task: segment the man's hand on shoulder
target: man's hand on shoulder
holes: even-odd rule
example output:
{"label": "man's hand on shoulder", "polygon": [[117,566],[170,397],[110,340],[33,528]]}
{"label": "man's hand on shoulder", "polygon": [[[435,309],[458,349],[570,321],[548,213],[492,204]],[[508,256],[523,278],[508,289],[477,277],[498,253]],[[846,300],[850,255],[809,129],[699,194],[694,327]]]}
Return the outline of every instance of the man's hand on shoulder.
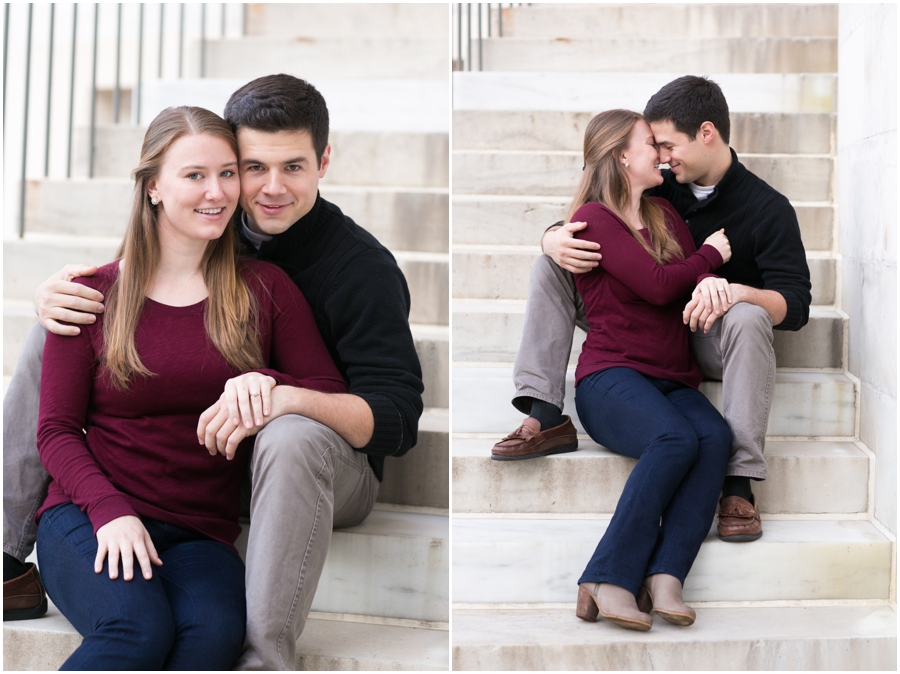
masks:
{"label": "man's hand on shoulder", "polygon": [[79,265],[68,265],[48,279],[39,286],[34,297],[34,308],[42,325],[49,331],[57,335],[70,336],[79,335],[80,329],[75,325],[62,325],[57,321],[64,321],[75,324],[90,325],[96,321],[96,314],[104,312],[104,297],[100,292],[84,285],[71,282],[74,278],[94,275],[97,270],[97,266]]}
{"label": "man's hand on shoulder", "polygon": [[575,238],[574,234],[588,226],[583,222],[572,222],[558,227],[552,228],[545,232],[541,241],[542,252],[549,257],[562,268],[572,273],[584,273],[596,268],[603,256],[599,253],[600,243]]}

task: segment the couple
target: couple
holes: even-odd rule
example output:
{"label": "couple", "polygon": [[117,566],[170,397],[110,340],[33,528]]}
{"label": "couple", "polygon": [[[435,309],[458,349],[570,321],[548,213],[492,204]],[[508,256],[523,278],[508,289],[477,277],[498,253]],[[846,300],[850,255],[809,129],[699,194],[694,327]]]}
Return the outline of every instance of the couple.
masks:
{"label": "couple", "polygon": [[[518,460],[577,450],[577,434],[570,418],[562,416],[566,370],[575,324],[589,328],[576,371],[576,409],[591,439],[618,453],[637,459],[607,530],[579,581],[577,616],[594,621],[598,614],[623,627],[647,631],[652,626],[651,609],[674,624],[691,625],[696,613],[682,601],[682,586],[713,520],[720,491],[718,535],[729,542],[753,541],[762,535],[760,516],[749,482],[767,477],[763,452],[775,374],[772,328],[797,330],[807,323],[811,298],[809,273],[795,212],[786,198],[746,169],[728,145],[731,119],[719,85],[703,77],[685,76],[666,85],[650,99],[642,115],[621,109],[599,114],[590,122],[584,138],[584,176],[565,220],[543,234],[543,254],[532,270],[523,339],[514,370],[517,395],[512,404],[529,416],[520,427],[493,447],[492,459]],[[723,381],[724,419],[697,389],[703,376]]]}
{"label": "couple", "polygon": [[[223,119],[201,108],[165,109],[148,128],[135,178],[135,197],[128,229],[116,262],[96,270],[70,267],[43,284],[35,297],[42,325],[30,333],[4,403],[4,620],[39,617],[47,607],[35,567],[22,564],[37,538],[41,571],[51,598],[85,638],[63,669],[294,669],[296,643],[308,615],[334,527],[358,525],[373,508],[386,456],[404,455],[414,444],[422,405],[421,371],[408,323],[409,295],[404,277],[387,249],[317,193],[330,161],[327,105],[315,87],[289,75],[257,78],[231,95]],[[233,545],[240,531],[241,483],[249,469],[251,522],[246,570]],[[239,258],[240,243],[252,255]]]}

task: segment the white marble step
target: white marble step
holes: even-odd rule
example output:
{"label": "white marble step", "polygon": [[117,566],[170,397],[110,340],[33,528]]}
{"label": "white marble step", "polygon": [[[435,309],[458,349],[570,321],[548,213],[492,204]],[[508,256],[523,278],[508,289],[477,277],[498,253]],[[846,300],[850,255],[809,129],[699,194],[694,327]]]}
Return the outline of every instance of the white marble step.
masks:
{"label": "white marble step", "polygon": [[[452,442],[453,480],[453,508],[455,513],[613,513],[635,460],[617,454],[595,443],[586,436],[579,437],[579,451],[525,461],[507,462],[494,461],[490,459],[491,446],[502,438],[498,436],[454,437]],[[871,465],[869,455],[852,442],[768,440],[765,452],[768,465],[768,480],[752,483],[756,502],[763,514],[834,514],[865,513],[868,506],[868,479]]]}
{"label": "white marble step", "polygon": [[[371,233],[388,249],[444,253],[448,251],[449,213],[449,192],[447,188],[356,185],[337,185],[323,181],[320,185],[321,196],[341,207],[342,211]],[[40,233],[120,237],[124,235],[133,198],[133,184],[128,178],[76,178],[68,180],[48,178],[28,181],[26,188],[26,205],[25,232]],[[99,213],[95,207],[98,203],[106,205]]]}
{"label": "white marble step", "polygon": [[[685,601],[889,600],[892,543],[868,521],[786,520],[763,521],[763,536],[755,542],[738,544],[720,541],[713,525],[684,584]],[[575,601],[578,580],[609,523],[608,519],[541,519],[540,514],[529,518],[455,518],[452,525],[453,549],[453,603],[547,603]]]}
{"label": "white marble step", "polygon": [[[310,617],[298,642],[296,666],[297,670],[348,670],[391,671],[446,670],[449,666],[449,633],[441,629],[339,620],[340,616],[313,613]],[[57,670],[81,643],[82,638],[51,602],[47,616],[34,620],[3,623],[3,660],[5,670]]]}
{"label": "white marble step", "polygon": [[551,37],[495,37],[482,40],[482,70],[487,71],[518,72],[522,71],[569,72],[576,70],[638,73],[668,71],[675,60],[685,72],[703,72],[712,62],[720,72],[737,73],[831,73],[837,71],[837,37],[707,37],[700,39],[679,36],[667,30],[663,35],[648,33],[640,37],[628,38],[605,32],[589,38]]}
{"label": "white marble step", "polygon": [[[777,372],[767,435],[782,437],[853,439],[856,433],[856,386],[844,373],[812,373]],[[506,435],[520,425],[523,417],[510,403],[515,393],[511,365],[481,364],[454,364],[452,372],[453,433],[481,433]],[[576,414],[574,400],[574,367],[567,371],[565,407],[564,413],[570,415],[579,433],[585,432]],[[721,411],[721,382],[706,381],[701,384],[700,389]]]}
{"label": "white marble step", "polygon": [[[33,233],[26,233],[25,238],[4,240],[4,299],[30,300],[38,285],[67,264],[104,264],[112,260],[120,242],[119,237],[96,237]],[[449,325],[449,255],[445,253],[406,251],[391,251],[408,282],[411,298],[410,323]]]}
{"label": "white marble step", "polygon": [[246,35],[333,38],[341,37],[368,38],[374,36],[396,38],[400,37],[446,39],[448,28],[447,6],[443,4],[407,4],[403,3],[381,4],[307,4],[285,3],[255,3],[248,6],[246,17]]}
{"label": "white marble step", "polygon": [[[623,108],[642,111],[650,97],[666,84],[683,75],[685,71],[673,68],[668,72],[642,72],[608,73],[584,72],[584,65],[566,72],[549,72],[542,67],[535,72],[453,72],[453,110],[539,110],[600,111],[613,108]],[[718,66],[713,72],[704,67],[699,70],[722,87],[731,112],[787,113],[792,112],[833,112],[836,108],[837,75],[820,73],[804,74],[752,74],[723,72]]]}
{"label": "white marble step", "polygon": [[506,8],[503,17],[503,37],[563,37],[571,39],[590,39],[606,35],[624,38],[647,38],[649,24],[666,27],[666,34],[691,39],[737,37],[825,37],[837,35],[838,11],[834,5],[764,4],[662,4],[646,5],[615,4],[568,4],[562,6],[540,4]]}
{"label": "white marble step", "polygon": [[[525,301],[483,300],[469,300],[453,299],[452,304],[454,339],[453,360],[469,362],[515,362],[524,328]],[[843,362],[844,326],[845,315],[829,307],[815,307],[810,310],[809,322],[799,332],[774,330],[774,342],[777,365],[783,368],[818,368],[841,369]],[[576,365],[586,333],[579,329],[574,332],[573,348],[569,362]]]}
{"label": "white marble step", "polygon": [[[453,115],[453,150],[571,151],[582,151],[584,132],[590,119],[599,111],[579,111],[456,110]],[[828,113],[731,113],[730,118],[730,133],[729,144],[738,154],[753,153],[831,154],[836,117]]]}
{"label": "white marble step", "polygon": [[[322,186],[358,186],[428,188],[447,188],[449,173],[449,141],[447,132],[352,130],[337,130],[329,133],[329,143],[332,147],[331,160],[326,176],[322,180]],[[137,166],[147,125],[137,126],[105,124],[95,128],[94,143],[94,178],[129,178],[133,169]],[[75,130],[73,166],[73,176],[88,177],[89,128],[80,128]]]}
{"label": "white marble step", "polygon": [[[541,253],[538,245],[526,246],[497,245],[484,246],[455,244],[453,248],[453,262],[454,268],[452,293],[454,298],[489,299],[501,299],[506,300],[527,298],[529,277],[534,261]],[[812,303],[818,305],[832,305],[835,297],[837,259],[835,255],[829,252],[808,251],[806,257],[810,272]]]}
{"label": "white marble step", "polygon": [[660,670],[665,671],[798,670],[897,670],[897,617],[895,608],[886,605],[765,608],[697,608],[697,622],[686,629],[655,618],[652,630],[647,633],[625,630],[607,622],[589,623],[575,618],[574,608],[513,610],[454,610],[452,667],[456,670]]}
{"label": "white marble step", "polygon": [[445,509],[449,508],[449,498],[450,412],[449,408],[426,408],[419,422],[416,445],[403,457],[385,457],[384,479],[378,492],[378,502],[432,508]]}
{"label": "white marble step", "polygon": [[[572,199],[582,175],[583,156],[581,152],[575,151],[538,152],[457,150],[452,153],[454,193],[535,196],[558,196]],[[833,157],[826,155],[802,155],[742,154],[739,159],[746,168],[793,201],[829,201],[833,198],[831,184],[834,165]]]}
{"label": "white marble step", "polygon": [[[453,224],[452,235],[454,244],[485,245],[496,244],[538,246],[543,232],[554,223],[563,220],[573,195],[560,196],[454,194],[452,198],[453,212]],[[832,247],[835,209],[831,202],[792,202],[797,215],[803,241],[807,251],[830,251]]]}

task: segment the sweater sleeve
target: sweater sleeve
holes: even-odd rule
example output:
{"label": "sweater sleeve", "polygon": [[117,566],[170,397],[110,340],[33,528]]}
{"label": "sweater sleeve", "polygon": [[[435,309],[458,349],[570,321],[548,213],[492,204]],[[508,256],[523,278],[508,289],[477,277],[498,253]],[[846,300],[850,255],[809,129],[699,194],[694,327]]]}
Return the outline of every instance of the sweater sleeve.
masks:
{"label": "sweater sleeve", "polygon": [[350,393],[363,398],[371,408],[374,420],[374,430],[370,442],[358,451],[375,456],[401,456],[416,444],[419,418],[423,410],[422,394],[423,388],[421,368],[409,324],[410,296],[405,278],[394,260],[385,250],[371,249],[354,258],[352,265],[347,265],[328,297],[325,312],[332,320],[331,327],[340,359],[344,365]]}
{"label": "sweater sleeve", "polygon": [[[581,207],[574,215],[572,221],[587,221],[587,227],[576,235],[581,238],[599,243],[604,254],[599,266],[650,304],[664,306],[676,300],[692,289],[701,277],[722,264],[721,254],[712,246],[705,245],[682,260],[663,265],[658,264],[632,235],[627,225],[600,203],[589,203]],[[690,239],[686,226],[677,215],[673,218],[673,211],[667,209],[667,219],[674,222],[676,235],[685,247],[685,238]],[[684,251],[690,254],[693,244]]]}
{"label": "sweater sleeve", "polygon": [[40,401],[37,442],[40,457],[43,465],[69,498],[87,514],[93,525],[94,533],[106,523],[123,515],[137,515],[125,495],[116,489],[101,469],[88,449],[84,430],[88,424],[88,416],[97,358],[91,337],[99,328],[99,324],[88,328],[82,327],[80,334],[74,337],[47,335],[42,366]]}
{"label": "sweater sleeve", "polygon": [[753,231],[753,249],[756,262],[763,280],[763,289],[777,291],[784,297],[787,307],[786,318],[774,329],[799,331],[808,321],[811,298],[810,273],[795,211],[786,198],[779,194],[769,206],[759,209],[760,221]]}

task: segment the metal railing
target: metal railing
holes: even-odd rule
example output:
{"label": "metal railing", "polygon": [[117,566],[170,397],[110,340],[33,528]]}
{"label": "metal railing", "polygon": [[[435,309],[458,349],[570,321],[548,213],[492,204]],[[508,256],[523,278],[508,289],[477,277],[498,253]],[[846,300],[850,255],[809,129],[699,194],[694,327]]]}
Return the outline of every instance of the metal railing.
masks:
{"label": "metal railing", "polygon": [[[114,124],[141,124],[141,96],[144,83],[151,79],[176,79],[207,76],[207,40],[243,36],[247,20],[246,3],[187,4],[61,3],[5,3],[3,15],[3,115],[4,165],[9,176],[13,154],[17,155],[18,201],[18,235],[24,235],[26,186],[28,179],[73,176],[73,134],[76,124],[88,126],[86,174],[91,179],[95,174],[95,139],[100,116]],[[186,55],[186,45],[191,46],[191,56]],[[155,70],[151,65],[155,45]]]}
{"label": "metal railing", "polygon": [[[453,29],[454,33],[453,48],[453,70],[483,71],[483,38],[503,37],[503,9],[521,6],[527,3],[454,3],[453,8]],[[475,51],[473,55],[473,43]]]}

